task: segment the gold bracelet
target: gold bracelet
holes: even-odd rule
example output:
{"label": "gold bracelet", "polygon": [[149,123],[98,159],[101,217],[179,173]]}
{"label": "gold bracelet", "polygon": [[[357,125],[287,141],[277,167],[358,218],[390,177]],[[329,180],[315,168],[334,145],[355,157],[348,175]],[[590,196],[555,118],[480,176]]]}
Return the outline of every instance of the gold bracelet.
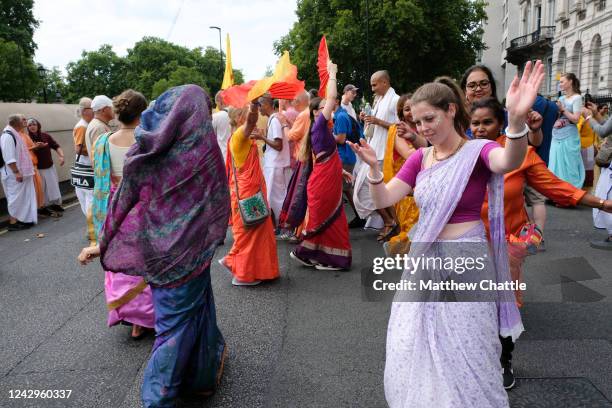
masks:
{"label": "gold bracelet", "polygon": [[604,199],[600,199],[599,202],[599,206],[597,207],[599,210],[603,210],[605,202],[605,200]]}

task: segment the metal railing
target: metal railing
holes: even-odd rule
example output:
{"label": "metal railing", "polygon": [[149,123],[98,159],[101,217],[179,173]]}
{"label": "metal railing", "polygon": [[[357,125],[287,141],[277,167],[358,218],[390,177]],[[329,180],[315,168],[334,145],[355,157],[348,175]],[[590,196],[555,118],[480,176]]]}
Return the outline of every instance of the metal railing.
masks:
{"label": "metal railing", "polygon": [[555,26],[543,26],[536,31],[524,36],[513,39],[510,43],[510,49],[524,47],[528,45],[532,44],[541,40],[552,39],[554,38],[555,30]]}

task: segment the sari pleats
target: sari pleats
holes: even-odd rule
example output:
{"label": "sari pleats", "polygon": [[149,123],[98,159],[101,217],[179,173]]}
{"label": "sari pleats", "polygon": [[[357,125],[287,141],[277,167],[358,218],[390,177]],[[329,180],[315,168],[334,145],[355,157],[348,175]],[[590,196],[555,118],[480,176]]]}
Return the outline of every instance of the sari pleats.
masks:
{"label": "sari pleats", "polygon": [[335,153],[322,162],[315,162],[313,170],[308,182],[307,192],[308,202],[307,219],[305,229],[300,233],[303,240],[296,249],[296,254],[303,259],[309,259],[325,265],[347,269],[351,267],[352,255],[346,216],[342,203],[342,168],[339,156]]}
{"label": "sari pleats", "polygon": [[225,341],[216,323],[216,312],[210,278],[209,266],[201,275],[176,288],[153,287],[152,291],[155,308],[155,328],[157,334],[151,357],[145,371],[142,389],[142,400],[146,408],[174,407],[174,401],[179,394],[194,394],[214,391],[222,375],[225,346]]}

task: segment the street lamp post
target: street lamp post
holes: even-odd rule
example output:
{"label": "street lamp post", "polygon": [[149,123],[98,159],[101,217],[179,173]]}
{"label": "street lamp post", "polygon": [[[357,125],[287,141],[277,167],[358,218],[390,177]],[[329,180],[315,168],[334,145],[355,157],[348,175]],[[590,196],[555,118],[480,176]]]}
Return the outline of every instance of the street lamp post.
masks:
{"label": "street lamp post", "polygon": [[42,64],[39,64],[37,69],[39,77],[42,80],[43,84],[43,91],[44,103],[48,103],[47,97],[46,86],[46,73],[47,71]]}
{"label": "street lamp post", "polygon": [[218,30],[219,36],[219,48],[221,63],[221,71],[223,75],[223,73],[225,69],[224,64],[222,50],[222,39],[221,28],[217,26],[211,26],[208,28]]}

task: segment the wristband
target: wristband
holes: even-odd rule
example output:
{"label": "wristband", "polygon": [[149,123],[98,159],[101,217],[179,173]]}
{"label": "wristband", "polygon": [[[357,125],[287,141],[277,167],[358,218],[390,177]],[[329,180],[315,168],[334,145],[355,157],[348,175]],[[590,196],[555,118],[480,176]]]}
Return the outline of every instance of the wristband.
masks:
{"label": "wristband", "polygon": [[604,199],[600,199],[599,202],[599,204],[597,208],[600,210],[603,210],[605,202],[605,200]]}
{"label": "wristband", "polygon": [[374,185],[382,183],[384,180],[384,174],[381,174],[380,178],[378,179],[372,179],[368,173],[366,177],[368,181],[371,185]]}
{"label": "wristband", "polygon": [[514,134],[509,133],[508,128],[509,127],[506,127],[505,132],[505,136],[510,139],[519,139],[525,136],[529,133],[530,129],[526,123],[525,126],[525,127],[521,132]]}

